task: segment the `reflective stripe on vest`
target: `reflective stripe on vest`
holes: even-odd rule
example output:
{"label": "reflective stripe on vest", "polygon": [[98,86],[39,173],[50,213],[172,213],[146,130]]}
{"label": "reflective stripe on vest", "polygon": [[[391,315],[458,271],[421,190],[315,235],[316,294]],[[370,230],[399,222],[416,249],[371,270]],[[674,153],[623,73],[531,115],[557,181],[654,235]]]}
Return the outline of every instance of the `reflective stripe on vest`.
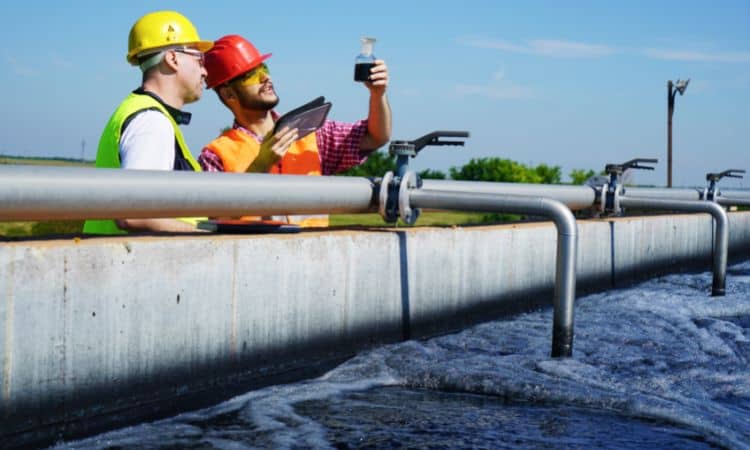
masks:
{"label": "reflective stripe on vest", "polygon": [[[152,109],[158,110],[166,116],[172,125],[178,146],[184,158],[195,171],[201,171],[200,166],[189,151],[179,127],[166,109],[157,101],[149,95],[131,93],[118,107],[105,127],[99,141],[96,160],[96,168],[120,168],[119,145],[123,123],[130,117],[141,111]],[[117,226],[114,220],[87,220],[84,225],[83,233],[92,234],[128,234]],[[179,218],[187,223],[194,223],[198,220],[202,220],[206,218]]]}
{"label": "reflective stripe on vest", "polygon": [[[229,129],[216,139],[205,146],[220,159],[226,172],[259,172],[252,164],[257,160],[260,150],[260,144],[254,137],[239,129]],[[317,176],[321,175],[321,164],[315,132],[310,134],[292,144],[282,159],[271,167],[268,173],[293,175],[308,175]],[[306,227],[328,227],[328,215],[291,215],[285,216],[287,222]],[[258,217],[247,216],[242,219],[257,221]],[[277,221],[281,217],[273,216]]]}

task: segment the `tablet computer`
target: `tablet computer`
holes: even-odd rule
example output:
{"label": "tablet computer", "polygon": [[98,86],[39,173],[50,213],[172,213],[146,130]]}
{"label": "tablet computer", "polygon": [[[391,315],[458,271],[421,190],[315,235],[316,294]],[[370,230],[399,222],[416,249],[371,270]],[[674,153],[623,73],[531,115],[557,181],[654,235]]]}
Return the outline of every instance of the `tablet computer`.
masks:
{"label": "tablet computer", "polygon": [[285,127],[298,129],[298,140],[313,132],[322,126],[326,119],[331,107],[331,102],[325,102],[325,98],[321,96],[305,104],[286,113],[278,118],[274,127],[273,134],[275,134],[280,130]]}

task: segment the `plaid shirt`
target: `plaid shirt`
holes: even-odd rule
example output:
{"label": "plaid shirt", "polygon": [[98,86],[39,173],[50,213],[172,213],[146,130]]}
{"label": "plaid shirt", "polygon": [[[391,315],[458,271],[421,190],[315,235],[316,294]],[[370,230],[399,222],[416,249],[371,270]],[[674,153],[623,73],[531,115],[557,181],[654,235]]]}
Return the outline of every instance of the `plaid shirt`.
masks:
{"label": "plaid shirt", "polygon": [[[316,132],[316,139],[321,161],[321,169],[322,175],[332,175],[364,162],[370,152],[360,150],[360,141],[367,131],[367,120],[361,120],[354,123],[349,123],[327,120]],[[203,148],[198,160],[203,170],[209,172],[224,171],[224,167],[220,158],[208,148]],[[258,143],[262,143],[262,137],[251,131],[234,122],[233,127],[257,139]],[[275,118],[279,116],[274,114]]]}

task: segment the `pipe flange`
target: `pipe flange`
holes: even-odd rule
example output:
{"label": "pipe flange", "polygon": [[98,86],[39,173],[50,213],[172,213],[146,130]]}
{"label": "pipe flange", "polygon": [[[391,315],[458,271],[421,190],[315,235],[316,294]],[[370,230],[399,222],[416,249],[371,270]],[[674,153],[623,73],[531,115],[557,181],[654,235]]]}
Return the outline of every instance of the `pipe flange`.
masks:
{"label": "pipe flange", "polygon": [[604,191],[605,198],[604,207],[604,213],[610,215],[621,215],[622,211],[619,200],[620,196],[624,195],[624,190],[622,185],[620,185],[616,180],[606,185],[606,191]]}
{"label": "pipe flange", "polygon": [[421,187],[421,180],[414,171],[408,171],[403,177],[400,183],[399,190],[399,212],[401,220],[408,225],[413,225],[416,221],[421,213],[421,209],[411,209],[409,202],[408,190]]}
{"label": "pipe flange", "polygon": [[597,197],[599,213],[606,213],[606,204],[607,192],[609,187],[609,183],[603,183],[598,191],[598,199]]}
{"label": "pipe flange", "polygon": [[387,222],[392,222],[396,220],[388,215],[387,209],[388,195],[391,183],[392,183],[394,175],[393,172],[388,171],[383,177],[380,184],[379,201],[379,212],[382,218]]}

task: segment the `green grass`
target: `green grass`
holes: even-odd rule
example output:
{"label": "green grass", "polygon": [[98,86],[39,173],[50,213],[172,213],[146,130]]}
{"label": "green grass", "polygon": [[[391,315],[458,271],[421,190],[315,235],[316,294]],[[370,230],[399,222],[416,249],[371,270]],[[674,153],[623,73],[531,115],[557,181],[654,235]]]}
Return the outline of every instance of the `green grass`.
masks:
{"label": "green grass", "polygon": [[83,220],[79,221],[37,221],[15,222],[0,222],[0,237],[12,238],[25,237],[33,237],[57,235],[74,235],[82,233],[83,225]]}
{"label": "green grass", "polygon": [[26,237],[31,236],[31,230],[35,222],[0,222],[0,236],[9,237]]}
{"label": "green grass", "polygon": [[[487,224],[518,220],[519,216],[509,215],[500,215],[481,213],[458,212],[436,211],[428,211],[421,214],[416,222],[415,226],[449,226],[472,225]],[[383,221],[379,214],[372,213],[370,214],[338,214],[330,216],[330,226],[362,226],[385,227],[401,227],[408,226],[399,220],[397,224],[389,224]]]}
{"label": "green grass", "polygon": [[30,157],[25,157],[0,155],[0,164],[13,165],[33,165],[56,166],[90,167],[94,165],[94,161],[84,161],[66,158],[52,158]]}

